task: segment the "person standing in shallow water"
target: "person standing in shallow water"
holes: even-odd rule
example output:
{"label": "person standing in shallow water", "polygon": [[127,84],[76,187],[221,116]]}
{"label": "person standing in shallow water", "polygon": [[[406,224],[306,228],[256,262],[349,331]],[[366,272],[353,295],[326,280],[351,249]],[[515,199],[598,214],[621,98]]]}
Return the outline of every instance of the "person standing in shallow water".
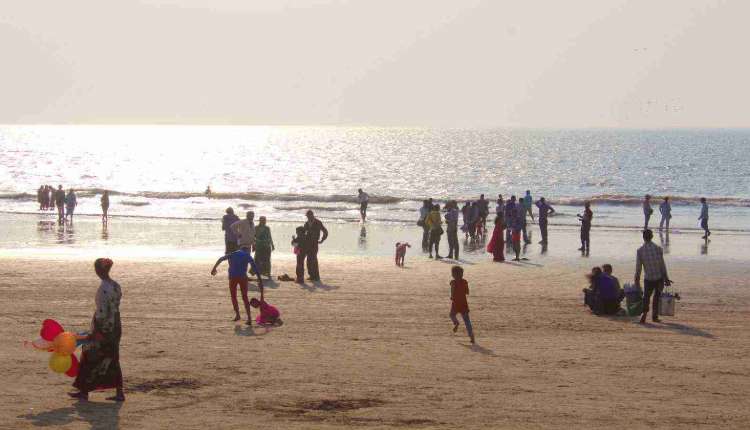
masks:
{"label": "person standing in shallow water", "polygon": [[112,260],[101,258],[96,260],[94,265],[95,271],[101,282],[96,294],[96,310],[91,323],[91,330],[83,346],[79,370],[73,386],[79,390],[69,395],[81,401],[88,401],[88,395],[91,391],[115,388],[116,395],[106,399],[121,402],[125,400],[123,389],[123,378],[119,358],[119,349],[122,330],[120,315],[120,305],[122,294],[121,286],[110,278],[110,271],[113,264]]}
{"label": "person standing in shallow water", "polygon": [[358,196],[357,198],[360,205],[360,214],[362,222],[366,222],[367,213],[367,209],[369,202],[369,195],[360,188],[358,190]]}
{"label": "person standing in shallow water", "polygon": [[644,199],[643,203],[644,223],[644,230],[647,230],[651,215],[652,215],[653,211],[653,210],[650,203],[651,196],[647,194]]}
{"label": "person standing in shallow water", "polygon": [[659,226],[659,230],[663,230],[666,223],[666,229],[669,230],[669,226],[671,217],[671,205],[669,201],[669,197],[664,197],[663,201],[659,207],[661,218]]}
{"label": "person standing in shallow water", "polygon": [[225,233],[225,254],[229,254],[239,249],[238,244],[238,240],[235,231],[232,227],[232,225],[239,221],[239,217],[234,213],[233,208],[228,207],[225,214],[222,219],[222,229]]}
{"label": "person standing in shallow water", "polygon": [[590,208],[590,202],[586,201],[584,204],[584,214],[582,215],[578,214],[577,216],[581,223],[581,230],[580,234],[581,242],[581,246],[578,250],[588,255],[590,251],[590,233],[593,216],[593,212]]}
{"label": "person standing in shallow water", "polygon": [[539,243],[543,245],[548,243],[548,216],[556,211],[551,207],[546,201],[543,196],[536,204],[539,210],[538,221],[539,226],[542,239]]}
{"label": "person standing in shallow water", "polygon": [[435,251],[435,259],[443,259],[439,254],[439,245],[441,237],[443,233],[442,225],[442,221],[440,213],[440,206],[436,204],[432,208],[425,222],[429,230],[429,245],[428,249],[429,253],[429,258],[433,258],[432,253],[433,247]]}
{"label": "person standing in shallow water", "polygon": [[709,219],[709,209],[706,198],[700,198],[701,204],[701,213],[698,219],[701,223],[701,227],[704,231],[703,239],[707,239],[711,234],[708,223]]}
{"label": "person standing in shallow water", "polygon": [[309,277],[310,280],[314,282],[319,282],[320,278],[318,258],[319,245],[323,243],[328,237],[328,231],[319,219],[315,218],[314,214],[312,210],[309,210],[305,213],[308,221],[304,224],[307,241],[306,258]]}
{"label": "person standing in shallow water", "polygon": [[426,224],[426,220],[431,210],[431,204],[428,200],[424,200],[423,205],[420,209],[419,214],[419,218],[417,222],[418,226],[422,227],[423,231],[422,240],[422,246],[423,252],[428,252],[429,246],[429,229]]}
{"label": "person standing in shallow water", "polygon": [[66,210],[65,218],[69,220],[72,225],[74,212],[77,205],[77,197],[73,189],[71,188],[65,198]]}
{"label": "person standing in shallow water", "polygon": [[58,212],[58,219],[61,224],[64,220],[65,214],[65,199],[66,195],[61,185],[59,185],[58,190],[54,194],[54,199]]}
{"label": "person standing in shallow water", "polygon": [[102,223],[107,225],[108,221],[108,210],[110,206],[110,203],[109,194],[108,190],[104,190],[103,194],[100,201],[101,205],[102,213]]}

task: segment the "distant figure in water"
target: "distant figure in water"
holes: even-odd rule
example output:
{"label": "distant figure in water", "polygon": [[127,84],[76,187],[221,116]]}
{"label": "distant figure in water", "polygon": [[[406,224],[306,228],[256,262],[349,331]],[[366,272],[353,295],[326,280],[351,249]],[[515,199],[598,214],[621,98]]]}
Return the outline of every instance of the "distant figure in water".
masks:
{"label": "distant figure in water", "polygon": [[37,200],[40,206],[39,205],[39,210],[41,211],[46,209],[46,205],[45,203],[46,197],[46,189],[44,186],[40,186],[40,187],[37,191]]}
{"label": "distant figure in water", "polygon": [[590,202],[586,201],[584,204],[584,215],[578,214],[577,216],[581,224],[580,239],[581,237],[581,246],[578,250],[588,255],[590,251],[590,233],[593,216],[593,212],[590,208]]}
{"label": "distant figure in water", "polygon": [[508,201],[504,208],[504,216],[506,228],[506,242],[511,244],[511,237],[512,231],[511,229],[514,217],[514,213],[516,206],[516,196],[512,195]]}
{"label": "distant figure in water", "polygon": [[490,240],[487,247],[487,252],[491,252],[493,255],[493,261],[497,262],[501,262],[505,261],[504,254],[504,229],[503,220],[500,216],[496,216],[494,223],[494,229]]}
{"label": "distant figure in water", "polygon": [[[533,223],[534,219],[532,208],[533,206],[533,199],[530,190],[526,190],[524,198],[522,200],[523,206],[525,210],[524,217],[525,217],[527,213],[531,218]],[[524,240],[526,240],[526,237],[524,237]]]}
{"label": "distant figure in water", "polygon": [[47,196],[48,204],[47,209],[51,211],[55,209],[55,197],[56,193],[54,187],[50,185],[47,186],[48,198]]}
{"label": "distant figure in water", "polygon": [[698,219],[701,223],[701,227],[704,231],[703,239],[707,239],[711,234],[708,223],[709,219],[709,209],[706,198],[701,198],[700,200],[702,205],[701,209],[701,213]]}
{"label": "distant figure in water", "polygon": [[222,229],[225,233],[225,254],[230,254],[238,249],[238,239],[236,234],[232,226],[235,223],[239,221],[239,217],[235,214],[232,207],[228,207],[225,214],[222,219]]}
{"label": "distant figure in water", "polygon": [[419,217],[417,223],[418,226],[422,227],[423,231],[422,240],[422,246],[423,252],[428,252],[429,248],[429,229],[426,223],[426,220],[431,210],[431,204],[429,200],[424,200],[423,205],[420,209],[419,213]]}
{"label": "distant figure in water", "polygon": [[102,220],[103,225],[108,223],[108,210],[110,206],[110,203],[109,194],[108,190],[104,190],[103,194],[101,198]]}
{"label": "distant figure in water", "polygon": [[358,196],[357,198],[360,205],[360,213],[362,222],[366,221],[367,213],[367,209],[369,201],[369,195],[360,188],[358,190]]}
{"label": "distant figure in water", "polygon": [[398,242],[400,243],[396,243],[395,258],[395,263],[397,267],[404,267],[406,249],[411,247],[409,243],[402,243]]}
{"label": "distant figure in water", "polygon": [[471,343],[475,343],[472,324],[469,315],[469,308],[467,298],[469,291],[468,283],[463,277],[464,271],[462,267],[458,266],[453,266],[451,270],[453,279],[450,283],[450,288],[451,308],[449,316],[454,325],[453,332],[457,332],[459,325],[456,315],[461,314],[463,320],[467,330]]}
{"label": "distant figure in water", "polygon": [[650,218],[653,212],[653,210],[650,203],[651,196],[647,194],[646,194],[643,202],[644,224],[644,230],[647,230]]}
{"label": "distant figure in water", "polygon": [[555,211],[546,201],[543,196],[539,201],[536,202],[539,212],[538,218],[538,222],[542,239],[539,243],[543,245],[548,243],[548,216],[553,213],[555,213]]}
{"label": "distant figure in water", "polygon": [[260,290],[261,302],[263,299],[263,285],[259,270],[250,254],[250,248],[245,247],[221,257],[217,260],[211,271],[212,276],[217,275],[217,268],[223,261],[228,260],[229,264],[228,273],[230,294],[233,307],[235,314],[233,321],[240,321],[241,317],[238,304],[237,295],[237,288],[239,285],[241,292],[243,301],[248,318],[246,323],[251,326],[252,322],[248,294],[248,264],[252,268],[257,277],[258,286]]}
{"label": "distant figure in water", "polygon": [[71,188],[65,198],[66,211],[65,218],[68,219],[72,224],[74,212],[77,205],[77,197],[73,189]]}
{"label": "distant figure in water", "polygon": [[669,201],[669,197],[665,196],[663,201],[659,207],[661,218],[659,226],[659,230],[663,230],[666,223],[666,229],[669,230],[669,226],[671,217],[671,205]]}
{"label": "distant figure in water", "polygon": [[259,224],[256,228],[255,260],[262,275],[266,275],[271,280],[271,255],[275,248],[270,229],[267,225],[266,218],[264,215],[259,218]]}
{"label": "distant figure in water", "polygon": [[65,201],[66,195],[63,189],[62,185],[58,185],[58,189],[54,194],[54,199],[58,212],[58,220],[61,224],[63,222],[65,214]]}
{"label": "distant figure in water", "polygon": [[212,193],[212,191],[210,187],[211,186],[207,186],[206,191],[205,189],[204,193],[206,196],[210,196]]}

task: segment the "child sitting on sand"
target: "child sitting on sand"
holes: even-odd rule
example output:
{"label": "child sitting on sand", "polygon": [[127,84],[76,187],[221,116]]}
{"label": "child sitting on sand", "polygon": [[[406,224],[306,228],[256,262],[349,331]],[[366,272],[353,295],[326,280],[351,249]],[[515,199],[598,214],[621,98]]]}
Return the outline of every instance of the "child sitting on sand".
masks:
{"label": "child sitting on sand", "polygon": [[293,251],[296,256],[297,261],[296,268],[296,283],[304,283],[304,264],[306,256],[307,240],[306,231],[304,226],[300,226],[296,228],[296,236],[292,236],[291,244],[293,247]]}
{"label": "child sitting on sand", "polygon": [[399,243],[396,243],[395,260],[396,266],[400,267],[404,267],[404,263],[406,250],[407,247],[411,247],[409,243]]}
{"label": "child sitting on sand", "polygon": [[259,308],[260,313],[256,318],[256,323],[260,325],[274,325],[280,323],[280,313],[277,308],[269,304],[266,301],[253,298],[250,301],[250,305],[255,308]]}
{"label": "child sitting on sand", "polygon": [[470,338],[471,343],[475,343],[472,325],[469,316],[469,311],[467,297],[469,293],[468,282],[463,277],[463,268],[459,266],[453,266],[451,270],[453,279],[450,283],[451,291],[451,296],[452,306],[451,304],[450,318],[454,324],[453,331],[457,332],[459,325],[456,315],[461,314],[463,320]]}

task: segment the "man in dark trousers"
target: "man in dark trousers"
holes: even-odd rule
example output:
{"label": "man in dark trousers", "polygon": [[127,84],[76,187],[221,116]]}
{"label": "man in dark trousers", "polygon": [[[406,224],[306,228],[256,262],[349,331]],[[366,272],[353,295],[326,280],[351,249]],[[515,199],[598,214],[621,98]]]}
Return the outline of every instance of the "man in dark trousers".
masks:
{"label": "man in dark trousers", "polygon": [[62,185],[59,185],[58,190],[54,194],[54,199],[58,212],[58,219],[61,224],[64,219],[65,195]]}
{"label": "man in dark trousers", "polygon": [[238,216],[234,213],[233,208],[230,207],[226,209],[226,213],[222,219],[222,229],[225,233],[225,254],[229,254],[239,249],[237,237],[235,233],[231,227],[231,225],[240,220]]}
{"label": "man in dark trousers", "polygon": [[307,257],[307,264],[309,279],[314,282],[319,282],[320,278],[318,262],[317,256],[319,244],[321,244],[328,238],[328,232],[320,220],[316,219],[312,210],[307,210],[306,215],[308,220],[304,225],[308,241]]}
{"label": "man in dark trousers", "polygon": [[653,293],[653,303],[652,320],[655,322],[660,322],[658,317],[659,311],[659,303],[664,285],[668,286],[672,283],[668,276],[667,269],[664,260],[662,248],[652,242],[653,234],[651,230],[647,229],[643,231],[644,245],[637,250],[635,279],[634,280],[636,285],[640,287],[640,279],[642,268],[644,273],[644,282],[643,313],[640,322],[641,324],[645,323],[649,308],[649,300]]}

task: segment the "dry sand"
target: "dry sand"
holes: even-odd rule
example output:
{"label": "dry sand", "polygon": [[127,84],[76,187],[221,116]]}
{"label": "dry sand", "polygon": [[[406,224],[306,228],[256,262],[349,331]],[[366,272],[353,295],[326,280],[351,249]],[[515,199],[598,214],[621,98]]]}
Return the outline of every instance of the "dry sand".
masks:
{"label": "dry sand", "polygon": [[[465,266],[471,290],[469,301],[478,343],[471,347],[463,329],[453,335],[448,317],[449,264],[428,261],[414,252],[408,256],[406,269],[397,269],[385,258],[327,260],[322,255],[323,286],[302,288],[292,283],[271,284],[267,296],[283,313],[284,326],[268,330],[233,324],[225,276],[209,277],[211,263],[149,262],[115,262],[113,276],[124,287],[122,310],[124,329],[121,351],[128,400],[120,406],[104,400],[105,394],[93,393],[90,404],[77,404],[66,397],[72,380],[47,370],[47,354],[22,348],[22,340],[36,338],[42,320],[51,316],[70,329],[86,329],[98,283],[89,262],[0,259],[0,428],[125,428],[393,428],[750,428],[750,283],[745,263],[702,262],[699,258],[670,263],[671,273],[683,297],[675,317],[665,317],[662,324],[639,326],[633,319],[593,317],[581,304],[582,273],[591,265],[605,263],[595,258],[525,265],[482,263]],[[624,281],[632,277],[632,260],[614,261],[616,273]],[[294,272],[291,261],[277,263],[277,272]]]}

